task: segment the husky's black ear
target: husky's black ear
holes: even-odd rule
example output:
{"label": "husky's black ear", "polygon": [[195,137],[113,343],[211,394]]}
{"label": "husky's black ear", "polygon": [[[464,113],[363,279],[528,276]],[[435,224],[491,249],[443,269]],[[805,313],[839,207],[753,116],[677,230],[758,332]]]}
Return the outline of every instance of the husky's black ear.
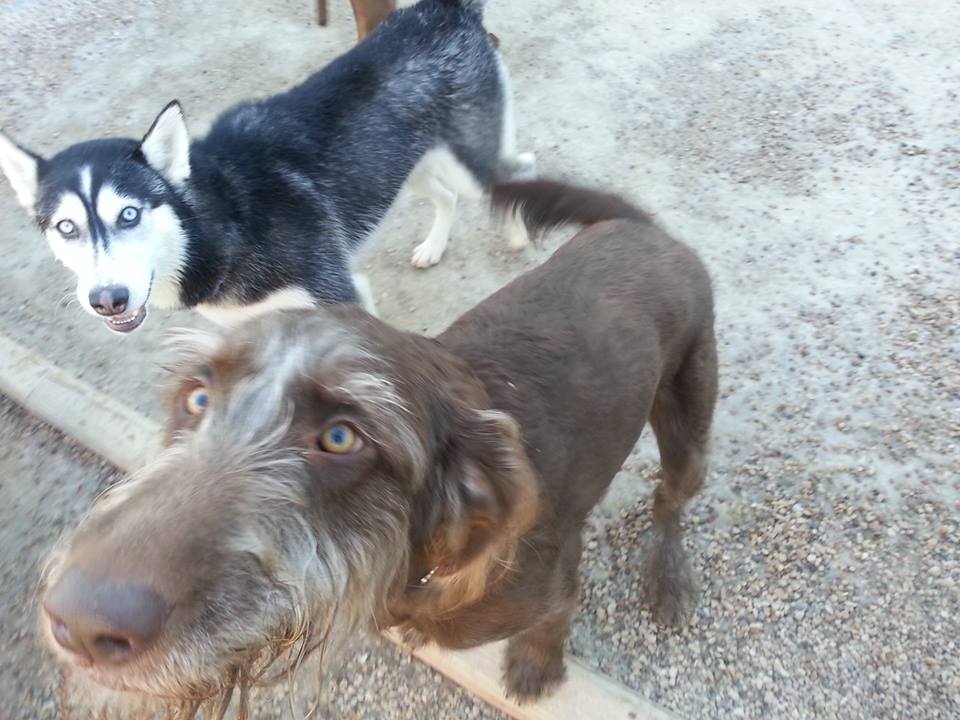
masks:
{"label": "husky's black ear", "polygon": [[40,157],[19,146],[0,131],[0,167],[10,183],[21,205],[30,212],[34,212],[36,203],[39,183],[39,170],[43,161]]}
{"label": "husky's black ear", "polygon": [[178,101],[174,100],[167,105],[157,117],[141,142],[140,151],[147,163],[174,186],[181,186],[190,175],[189,136],[182,110]]}

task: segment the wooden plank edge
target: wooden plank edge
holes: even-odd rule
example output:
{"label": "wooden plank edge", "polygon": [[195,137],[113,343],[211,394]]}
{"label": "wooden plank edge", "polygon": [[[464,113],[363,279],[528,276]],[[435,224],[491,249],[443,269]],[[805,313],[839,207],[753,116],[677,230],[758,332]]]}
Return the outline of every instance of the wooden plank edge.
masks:
{"label": "wooden plank edge", "polygon": [[415,656],[492,706],[518,720],[681,720],[677,716],[647,700],[634,691],[585,665],[582,661],[567,655],[565,659],[567,673],[565,681],[550,694],[534,703],[518,704],[504,695],[501,679],[501,666],[506,640],[463,651],[448,651],[435,646],[428,646],[414,651]]}
{"label": "wooden plank edge", "polygon": [[[41,355],[0,334],[0,391],[38,418],[67,435],[125,472],[137,471],[159,448],[159,425],[56,366]],[[482,700],[518,720],[680,720],[677,716],[655,705],[630,689],[591,669],[575,658],[567,657],[567,679],[555,692],[537,702],[519,705],[506,697],[502,690],[500,665],[505,641],[465,651],[452,652],[431,645],[414,651],[415,656]],[[403,647],[395,633],[388,631],[383,635]]]}
{"label": "wooden plank edge", "polygon": [[73,438],[78,442],[125,472],[132,472],[142,466],[146,460],[159,450],[159,425],[56,366],[41,355],[0,333],[0,390],[35,416]]}

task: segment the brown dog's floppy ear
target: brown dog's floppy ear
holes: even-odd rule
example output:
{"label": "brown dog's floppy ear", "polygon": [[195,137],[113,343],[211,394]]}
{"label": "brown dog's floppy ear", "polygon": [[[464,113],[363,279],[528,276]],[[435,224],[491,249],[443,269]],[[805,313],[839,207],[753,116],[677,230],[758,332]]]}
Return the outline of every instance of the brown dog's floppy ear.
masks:
{"label": "brown dog's floppy ear", "polygon": [[523,448],[517,423],[506,413],[490,410],[478,410],[459,407],[453,413],[451,432],[438,460],[433,486],[425,500],[433,505],[426,513],[434,518],[426,552],[438,576],[452,576],[472,566],[477,572],[469,574],[481,585],[486,579],[486,570],[495,562],[508,563],[517,539],[534,523],[538,509],[538,485],[535,473]]}

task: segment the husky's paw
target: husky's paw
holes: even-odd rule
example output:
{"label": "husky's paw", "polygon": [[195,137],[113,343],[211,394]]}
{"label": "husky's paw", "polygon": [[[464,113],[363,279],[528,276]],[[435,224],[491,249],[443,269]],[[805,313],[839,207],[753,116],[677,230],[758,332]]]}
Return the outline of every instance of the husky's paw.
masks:
{"label": "husky's paw", "polygon": [[511,179],[515,181],[528,181],[536,179],[537,173],[536,157],[534,153],[530,152],[520,153],[514,158],[514,171]]}
{"label": "husky's paw", "polygon": [[440,244],[435,242],[428,238],[414,249],[412,256],[412,263],[415,267],[423,269],[437,264],[441,259],[445,249],[445,244]]}

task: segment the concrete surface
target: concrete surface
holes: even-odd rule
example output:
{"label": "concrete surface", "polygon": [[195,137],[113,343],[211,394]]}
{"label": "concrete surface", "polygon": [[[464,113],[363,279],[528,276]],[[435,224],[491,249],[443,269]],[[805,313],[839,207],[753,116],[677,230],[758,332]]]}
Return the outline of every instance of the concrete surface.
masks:
{"label": "concrete surface", "polygon": [[[615,189],[635,199],[702,254],[715,277],[723,379],[709,487],[691,508],[687,540],[704,587],[693,625],[675,633],[656,629],[642,603],[641,571],[655,456],[644,439],[590,525],[583,609],[575,627],[572,650],[652,699],[691,718],[946,718],[960,716],[960,244],[960,5],[944,2],[601,1],[576,4],[491,0],[488,17],[514,75],[521,149],[536,151],[543,173]],[[353,42],[348,3],[331,0],[331,27],[312,26],[313,3],[301,0],[254,3],[0,0],[0,125],[36,152],[51,153],[67,143],[103,134],[141,135],[167,100],[179,96],[196,133],[232,101],[284,89]],[[118,399],[155,416],[159,336],[170,326],[202,323],[187,313],[156,314],[131,337],[118,338],[66,301],[73,287],[0,180],[0,328]],[[3,466],[1,511],[0,570],[5,592],[0,638],[3,697],[47,698],[50,678],[41,672],[25,601],[36,578],[34,560],[106,477],[86,459],[64,470],[59,441],[26,446],[36,427],[7,409],[0,437],[7,458],[29,446],[28,460]],[[463,206],[445,261],[425,273],[409,267],[409,253],[430,227],[430,208],[403,199],[385,222],[366,262],[384,318],[406,328],[434,332],[515,274],[542,261],[570,231],[552,234],[545,247],[516,256],[506,252],[482,205]],[[387,669],[374,686],[375,705],[328,709],[333,717],[461,717],[440,697],[448,690],[420,670],[412,681],[375,647],[367,660]],[[399,687],[437,703],[414,710]]]}

